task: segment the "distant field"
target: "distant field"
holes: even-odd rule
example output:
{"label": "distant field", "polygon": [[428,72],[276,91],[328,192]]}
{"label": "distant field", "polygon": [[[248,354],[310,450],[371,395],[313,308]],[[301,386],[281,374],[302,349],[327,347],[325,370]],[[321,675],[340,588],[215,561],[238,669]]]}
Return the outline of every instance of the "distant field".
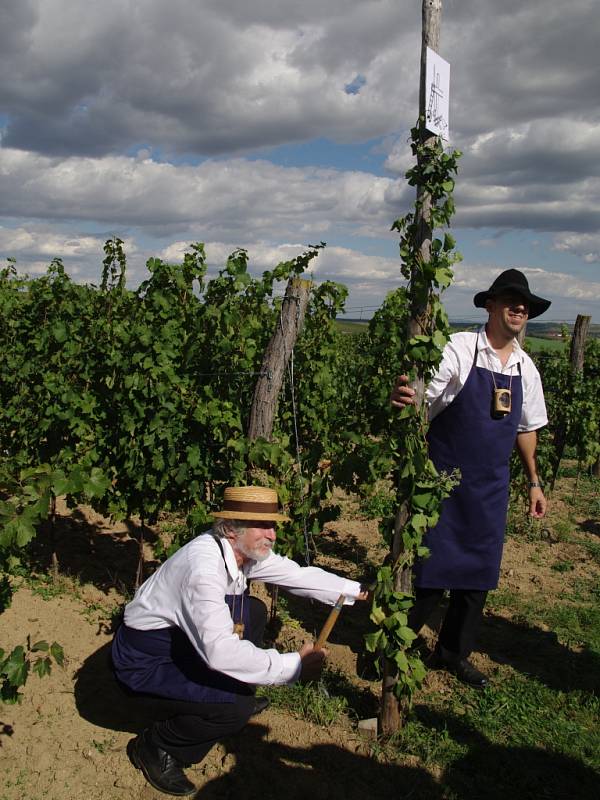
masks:
{"label": "distant field", "polygon": [[337,327],[341,332],[351,334],[356,334],[365,331],[368,325],[368,321],[356,321],[336,320]]}
{"label": "distant field", "polygon": [[564,340],[560,339],[551,339],[526,336],[526,344],[529,349],[534,352],[549,351],[554,352],[563,350],[565,346]]}
{"label": "distant field", "polygon": [[[564,347],[565,343],[562,339],[546,338],[531,336],[526,336],[526,342],[528,349],[534,352],[540,352],[545,351],[552,352],[561,351]],[[356,334],[365,331],[369,320],[361,321],[337,320],[336,323],[340,331],[347,334]]]}

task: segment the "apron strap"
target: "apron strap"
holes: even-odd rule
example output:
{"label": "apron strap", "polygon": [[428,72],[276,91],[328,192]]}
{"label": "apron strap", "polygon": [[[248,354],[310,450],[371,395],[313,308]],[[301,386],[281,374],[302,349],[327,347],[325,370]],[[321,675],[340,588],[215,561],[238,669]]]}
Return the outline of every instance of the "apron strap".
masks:
{"label": "apron strap", "polygon": [[475,333],[475,348],[473,361],[471,369],[473,369],[476,365],[478,353],[478,341],[479,333]]}

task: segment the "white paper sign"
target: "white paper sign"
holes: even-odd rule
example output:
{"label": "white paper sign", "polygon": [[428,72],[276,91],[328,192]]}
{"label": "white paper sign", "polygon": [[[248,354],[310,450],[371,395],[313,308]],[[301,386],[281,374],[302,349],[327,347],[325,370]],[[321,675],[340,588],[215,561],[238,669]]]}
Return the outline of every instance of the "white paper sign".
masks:
{"label": "white paper sign", "polygon": [[449,96],[450,64],[428,47],[426,55],[426,76],[425,99],[426,127],[431,133],[441,136],[444,140],[449,140]]}

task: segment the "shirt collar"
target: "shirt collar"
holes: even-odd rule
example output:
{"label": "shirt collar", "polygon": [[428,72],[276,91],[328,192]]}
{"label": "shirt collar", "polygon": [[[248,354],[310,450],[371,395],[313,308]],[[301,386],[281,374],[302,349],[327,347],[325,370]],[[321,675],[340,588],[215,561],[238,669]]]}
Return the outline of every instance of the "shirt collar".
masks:
{"label": "shirt collar", "polygon": [[[505,366],[507,367],[523,361],[524,356],[524,352],[516,338],[513,338],[513,350]],[[497,358],[497,355],[494,349],[489,343],[485,329],[485,324],[479,329],[478,340],[478,349],[483,350],[488,350],[491,354]]]}

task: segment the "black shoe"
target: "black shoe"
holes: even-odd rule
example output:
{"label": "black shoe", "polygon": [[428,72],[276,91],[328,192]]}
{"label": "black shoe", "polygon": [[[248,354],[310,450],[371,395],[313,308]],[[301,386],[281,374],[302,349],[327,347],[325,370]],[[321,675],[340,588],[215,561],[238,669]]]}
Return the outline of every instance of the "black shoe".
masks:
{"label": "black shoe", "polygon": [[462,682],[476,688],[483,688],[489,684],[488,677],[471,664],[467,658],[462,659],[452,654],[444,648],[438,646],[434,654],[434,663],[436,667],[444,669],[455,675]]}
{"label": "black shoe", "polygon": [[270,704],[270,700],[264,696],[255,697],[254,706],[251,715],[252,716],[259,714],[268,708]]}
{"label": "black shoe", "polygon": [[147,780],[155,789],[168,794],[180,796],[190,795],[196,792],[196,788],[188,779],[183,772],[181,763],[172,756],[152,743],[150,737],[150,731],[147,729],[128,743],[127,750],[130,760],[136,768],[141,770]]}
{"label": "black shoe", "polygon": [[471,664],[468,659],[461,659],[450,669],[462,682],[476,688],[483,688],[488,685],[488,677]]}

